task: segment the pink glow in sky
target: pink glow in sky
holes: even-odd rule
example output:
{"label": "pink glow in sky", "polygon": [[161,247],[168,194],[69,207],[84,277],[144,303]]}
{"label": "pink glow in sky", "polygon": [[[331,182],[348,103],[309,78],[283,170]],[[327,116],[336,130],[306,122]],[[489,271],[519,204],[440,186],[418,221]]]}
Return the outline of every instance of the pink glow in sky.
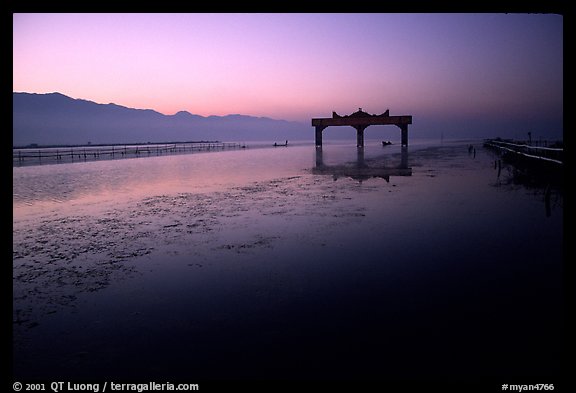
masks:
{"label": "pink glow in sky", "polygon": [[522,116],[539,110],[552,117],[562,117],[563,96],[563,17],[553,14],[77,14],[13,14],[13,91],[38,93],[59,92],[72,97],[139,108],[153,109],[168,115],[183,110],[205,116],[237,113],[308,122],[311,117],[330,116],[332,110],[346,114],[360,107],[375,114],[390,108],[392,114],[419,114],[423,116],[484,117]]}

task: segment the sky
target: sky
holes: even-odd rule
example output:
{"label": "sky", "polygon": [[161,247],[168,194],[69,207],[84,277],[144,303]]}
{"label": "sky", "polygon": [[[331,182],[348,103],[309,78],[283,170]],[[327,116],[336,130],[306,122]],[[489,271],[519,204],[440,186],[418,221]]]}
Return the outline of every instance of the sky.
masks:
{"label": "sky", "polygon": [[204,116],[242,114],[309,123],[313,117],[330,117],[333,111],[347,115],[361,108],[370,113],[381,113],[388,109],[391,115],[413,115],[414,125],[422,132],[471,135],[504,134],[562,137],[563,129],[563,16],[554,14],[384,14],[373,13],[247,14],[166,14],[17,14],[13,14],[13,91],[36,93],[60,92],[71,97],[144,109],[152,109],[168,115],[183,111]]}

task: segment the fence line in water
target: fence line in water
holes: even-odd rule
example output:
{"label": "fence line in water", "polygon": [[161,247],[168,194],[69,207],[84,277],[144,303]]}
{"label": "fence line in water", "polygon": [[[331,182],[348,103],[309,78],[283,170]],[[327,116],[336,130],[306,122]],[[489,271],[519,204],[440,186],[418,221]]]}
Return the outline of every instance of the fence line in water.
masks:
{"label": "fence line in water", "polygon": [[34,165],[46,163],[58,163],[106,159],[116,159],[155,155],[183,153],[187,152],[234,149],[247,147],[241,143],[226,142],[174,142],[176,143],[156,144],[145,144],[94,146],[57,147],[33,148],[13,148],[13,166]]}
{"label": "fence line in water", "polygon": [[508,141],[489,139],[484,142],[484,145],[488,147],[496,148],[511,154],[515,154],[530,159],[544,161],[562,165],[563,163],[563,148],[556,148],[537,146],[533,146],[522,143],[519,143]]}

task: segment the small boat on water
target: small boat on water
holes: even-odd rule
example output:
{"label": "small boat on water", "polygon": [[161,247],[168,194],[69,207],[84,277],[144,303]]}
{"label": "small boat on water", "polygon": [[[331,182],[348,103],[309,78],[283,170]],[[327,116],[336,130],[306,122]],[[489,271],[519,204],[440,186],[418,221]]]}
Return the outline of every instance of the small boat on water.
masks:
{"label": "small boat on water", "polygon": [[382,141],[382,144],[383,146],[392,145],[392,142],[390,141]]}
{"label": "small boat on water", "polygon": [[285,143],[277,143],[275,142],[273,146],[275,147],[282,146],[288,146],[288,140],[286,140]]}

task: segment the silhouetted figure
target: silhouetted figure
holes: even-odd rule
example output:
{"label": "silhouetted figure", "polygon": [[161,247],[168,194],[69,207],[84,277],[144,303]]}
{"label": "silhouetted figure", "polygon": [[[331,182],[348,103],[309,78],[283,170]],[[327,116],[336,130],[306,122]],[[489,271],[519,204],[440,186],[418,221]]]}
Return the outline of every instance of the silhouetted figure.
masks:
{"label": "silhouetted figure", "polygon": [[288,140],[285,141],[285,146],[288,146]]}
{"label": "silhouetted figure", "polygon": [[473,145],[470,144],[468,147],[468,153],[471,154],[473,149]]}
{"label": "silhouetted figure", "polygon": [[476,156],[476,150],[477,149],[473,148],[473,158],[477,157]]}

